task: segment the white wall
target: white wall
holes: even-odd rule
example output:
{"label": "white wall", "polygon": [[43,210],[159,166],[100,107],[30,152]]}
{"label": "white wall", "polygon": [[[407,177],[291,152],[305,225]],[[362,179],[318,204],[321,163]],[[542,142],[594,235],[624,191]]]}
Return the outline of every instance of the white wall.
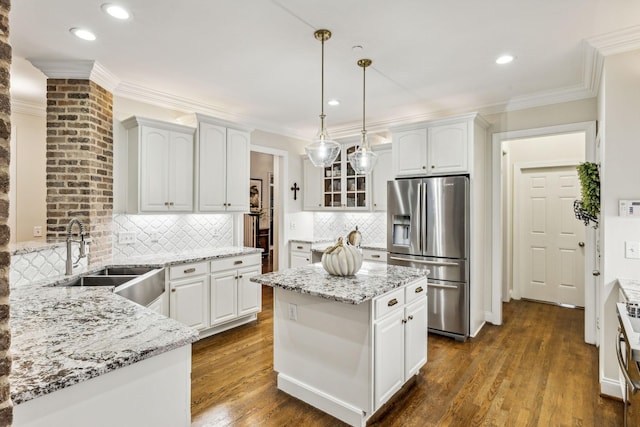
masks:
{"label": "white wall", "polygon": [[[30,114],[13,112],[11,116],[11,124],[15,131],[16,151],[11,153],[11,161],[16,163],[16,175],[11,177],[12,187],[16,194],[15,200],[16,230],[11,230],[12,236],[12,241],[18,242],[31,241],[45,241],[46,237],[46,121],[44,115]],[[43,230],[43,237],[33,237],[33,226],[41,226]]]}
{"label": "white wall", "polygon": [[640,169],[638,165],[640,158],[640,121],[637,116],[640,109],[640,50],[627,53],[606,57],[600,115],[602,121],[606,123],[606,128],[601,129],[601,144],[603,150],[601,176],[601,244],[603,248],[601,270],[602,283],[601,296],[601,344],[600,348],[601,368],[601,384],[603,393],[612,394],[609,386],[618,379],[617,362],[613,345],[618,321],[615,314],[615,304],[617,297],[616,277],[640,279],[640,260],[633,260],[624,258],[624,249],[625,241],[640,241],[640,221],[618,217],[618,199],[640,199]]}

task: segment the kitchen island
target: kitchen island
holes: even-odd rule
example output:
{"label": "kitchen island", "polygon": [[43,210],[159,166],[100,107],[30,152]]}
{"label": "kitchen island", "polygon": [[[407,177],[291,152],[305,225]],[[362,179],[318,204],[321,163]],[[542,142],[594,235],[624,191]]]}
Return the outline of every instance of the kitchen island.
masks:
{"label": "kitchen island", "polygon": [[257,276],[251,280],[274,288],[274,369],[278,374],[278,388],[283,391],[353,426],[361,426],[418,372],[427,361],[427,300],[426,295],[428,270],[366,262],[355,276],[343,277],[328,275],[319,263]]}

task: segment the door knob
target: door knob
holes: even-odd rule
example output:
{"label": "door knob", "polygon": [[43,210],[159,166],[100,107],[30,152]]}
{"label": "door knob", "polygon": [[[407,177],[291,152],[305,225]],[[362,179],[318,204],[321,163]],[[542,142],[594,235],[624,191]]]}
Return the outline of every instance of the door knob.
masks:
{"label": "door knob", "polygon": [[584,247],[585,245],[585,243],[581,241],[581,242],[578,243],[579,247]]}
{"label": "door knob", "polygon": [[596,270],[595,269],[592,273],[592,275],[597,277],[598,276],[600,275],[600,271]]}

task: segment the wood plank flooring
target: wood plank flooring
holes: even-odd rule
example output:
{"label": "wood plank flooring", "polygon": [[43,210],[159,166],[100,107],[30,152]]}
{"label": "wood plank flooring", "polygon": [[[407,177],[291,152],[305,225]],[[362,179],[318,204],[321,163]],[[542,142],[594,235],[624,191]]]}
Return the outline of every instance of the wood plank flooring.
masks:
{"label": "wood plank flooring", "polygon": [[[622,426],[622,402],[599,397],[597,348],[583,343],[584,311],[525,301],[515,301],[503,305],[504,325],[499,327],[486,325],[477,338],[461,343],[435,335],[429,335],[427,366],[367,425],[377,426]],[[272,288],[263,287],[263,310],[258,321],[197,342],[193,345],[192,392],[192,426],[344,426],[340,421],[276,389],[276,375],[273,371]]]}

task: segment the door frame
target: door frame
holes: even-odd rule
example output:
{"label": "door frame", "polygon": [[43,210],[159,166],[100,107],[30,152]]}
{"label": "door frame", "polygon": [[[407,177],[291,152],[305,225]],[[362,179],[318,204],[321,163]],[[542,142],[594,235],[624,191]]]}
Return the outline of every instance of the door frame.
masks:
{"label": "door frame", "polygon": [[[512,295],[514,299],[521,299],[522,295],[522,291],[519,280],[516,280],[516,267],[520,261],[522,255],[520,249],[520,234],[514,231],[519,229],[520,224],[520,211],[518,201],[512,197],[513,219],[513,232],[511,233],[513,241],[513,256],[512,260],[513,268],[511,269]],[[523,171],[530,169],[553,168],[577,166],[581,161],[581,159],[576,159],[572,160],[552,161],[528,162],[518,162],[514,164],[513,189],[513,195],[519,189],[522,183],[522,179]],[[585,305],[586,307],[586,276],[585,278]],[[587,255],[585,250],[585,264]]]}
{"label": "door frame", "polygon": [[289,210],[287,192],[286,186],[288,181],[289,167],[289,152],[265,146],[250,144],[250,151],[266,154],[274,155],[274,222],[274,248],[273,252],[274,256],[274,269],[276,265],[278,270],[283,270],[287,268],[288,259],[283,255],[287,239],[285,225]]}
{"label": "door frame", "polygon": [[[502,199],[502,142],[509,140],[520,139],[569,133],[585,132],[585,161],[595,161],[595,151],[596,121],[582,122],[523,130],[494,133],[492,137],[491,156],[491,191],[492,199],[490,217],[492,217],[491,227],[493,236],[491,246],[492,259],[491,272],[491,310],[488,314],[488,321],[498,325],[502,323],[502,281],[503,255],[505,248],[503,248],[503,228],[504,220],[501,207]],[[591,344],[596,342],[596,310],[598,302],[596,298],[596,286],[592,275],[595,246],[595,230],[589,226],[586,231],[585,272],[585,342]]]}

